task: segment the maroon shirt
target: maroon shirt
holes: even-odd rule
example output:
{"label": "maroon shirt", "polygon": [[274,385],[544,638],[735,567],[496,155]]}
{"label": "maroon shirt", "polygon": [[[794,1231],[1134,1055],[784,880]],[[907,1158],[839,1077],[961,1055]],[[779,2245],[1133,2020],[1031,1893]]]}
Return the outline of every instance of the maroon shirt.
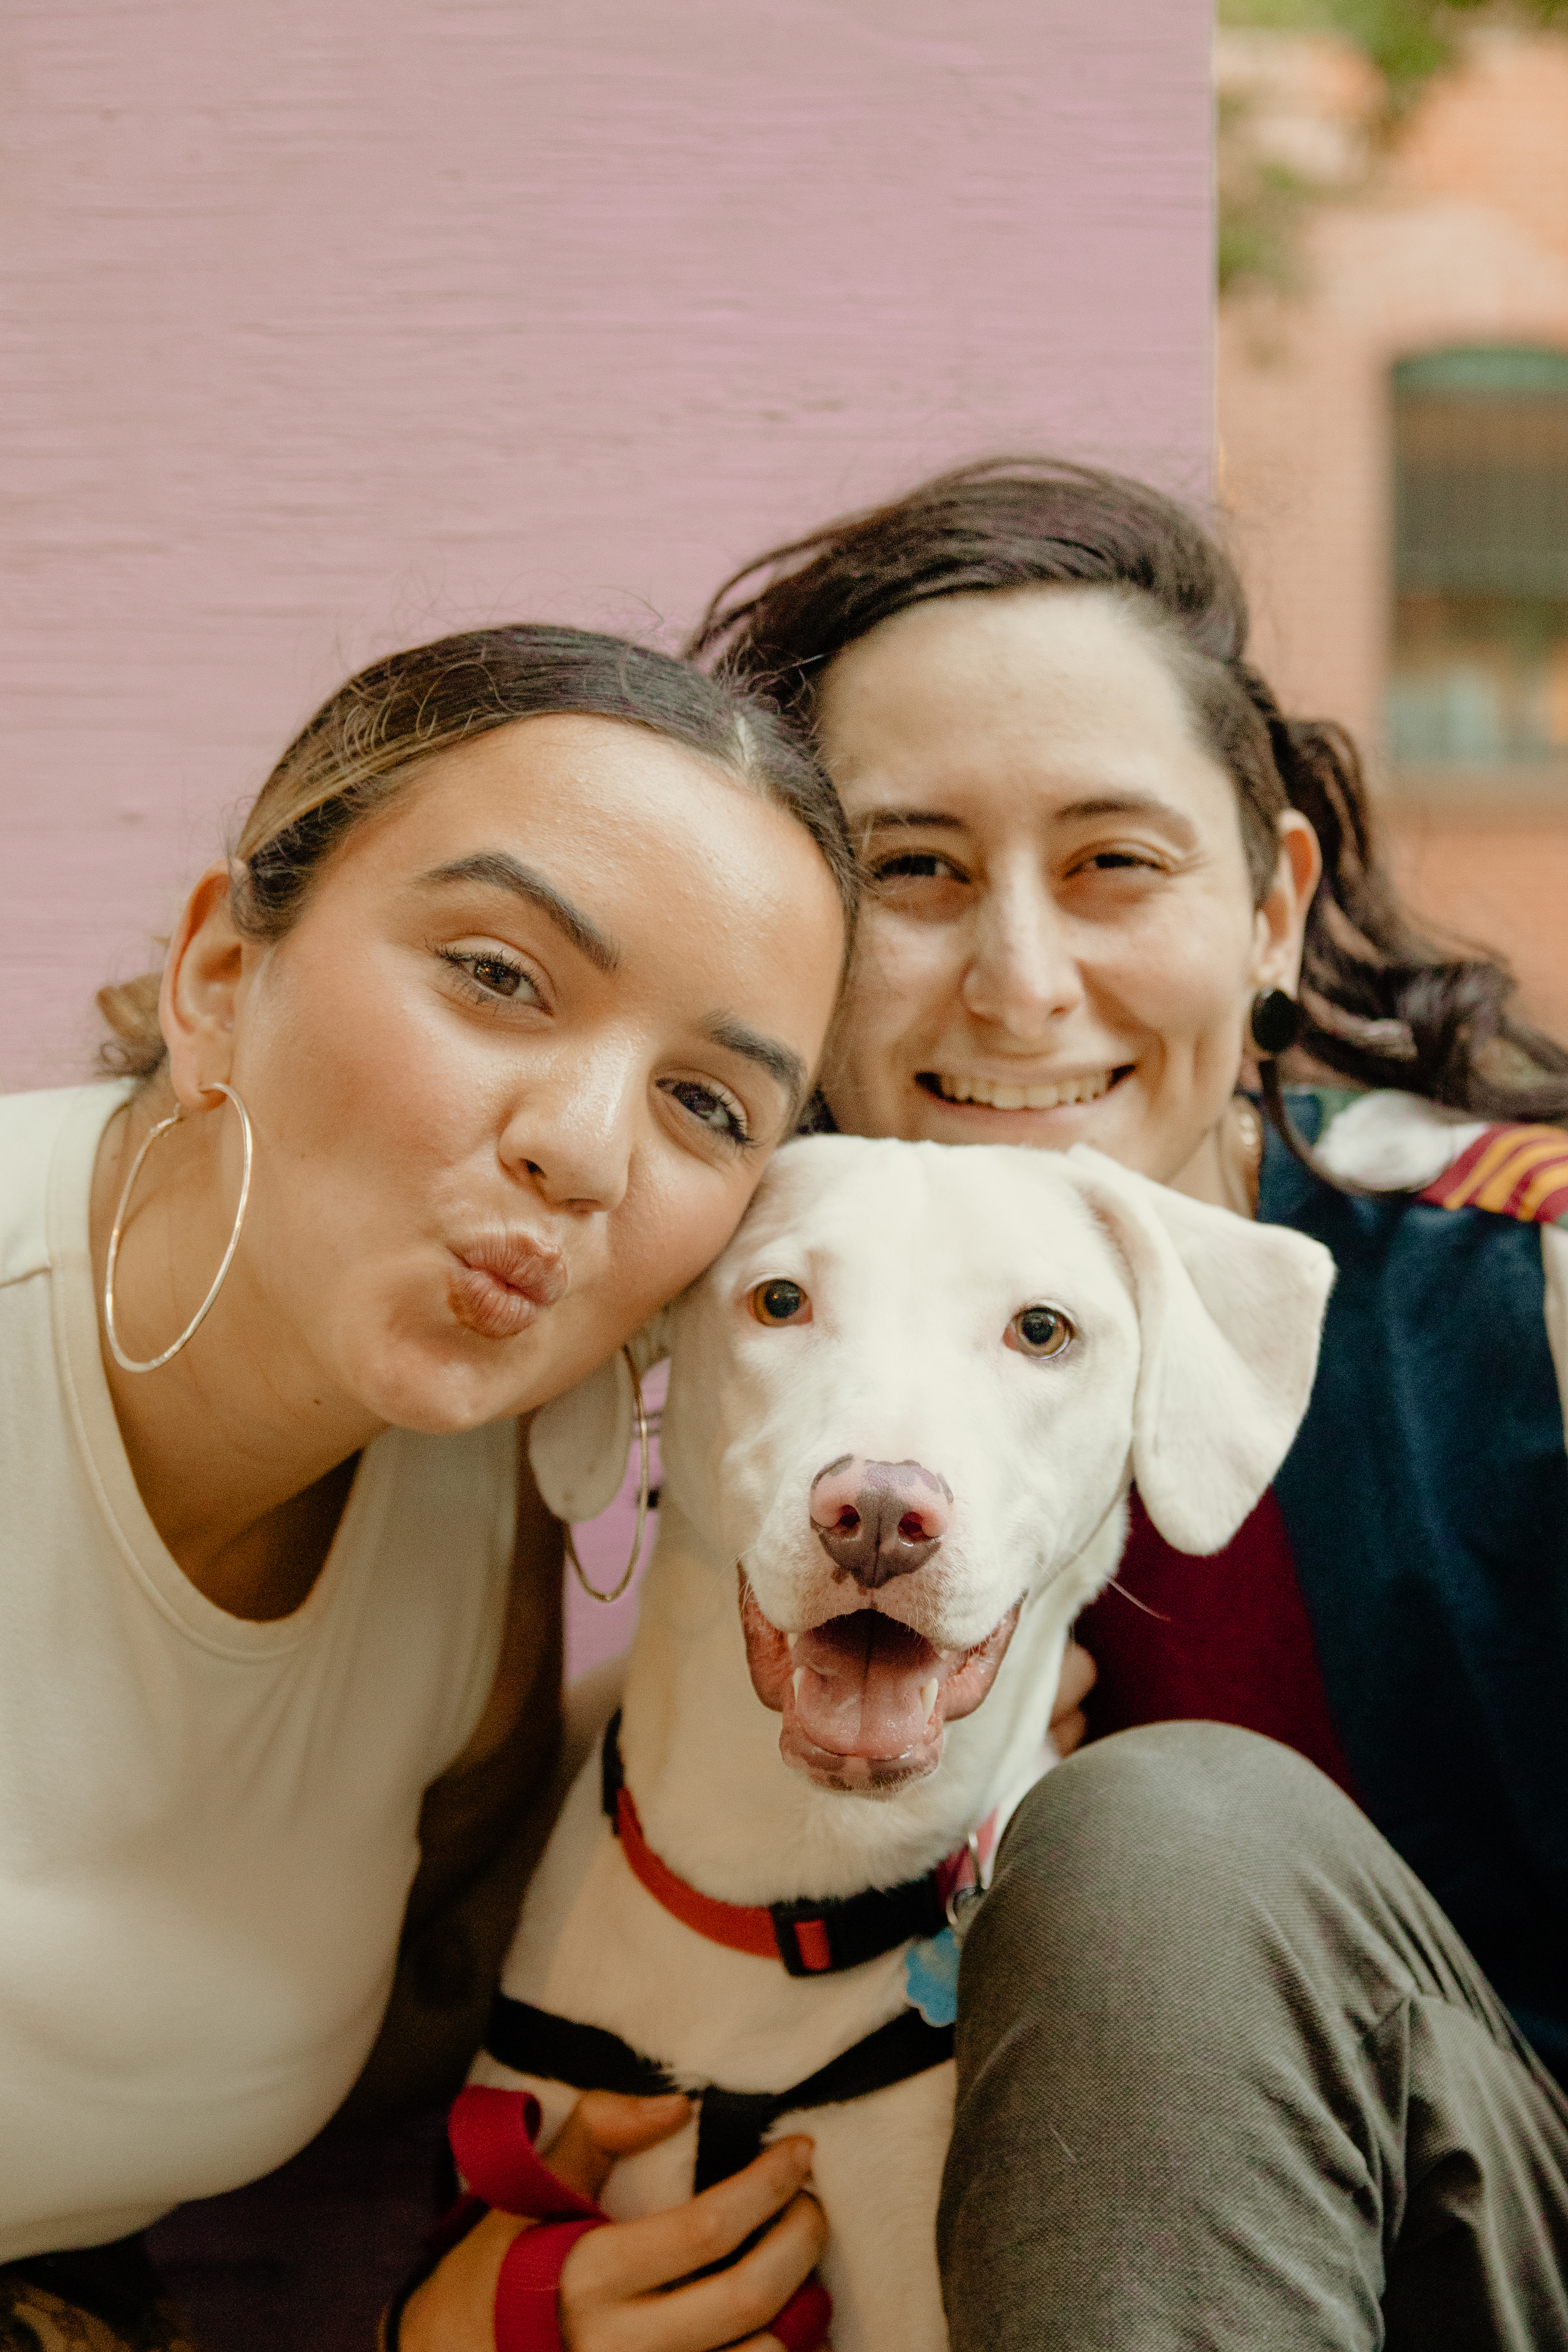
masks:
{"label": "maroon shirt", "polygon": [[1197,1719],[1227,1723],[1255,1730],[1300,1751],[1353,1796],[1355,1792],[1329,1712],[1310,1621],[1298,1583],[1282,1515],[1270,1489],[1222,1552],[1204,1559],[1177,1552],[1156,1532],[1134,1491],[1127,1545],[1116,1580],[1079,1617],[1074,1636],[1096,1661],[1100,1676],[1087,1704],[1090,1738],[1163,1719]]}

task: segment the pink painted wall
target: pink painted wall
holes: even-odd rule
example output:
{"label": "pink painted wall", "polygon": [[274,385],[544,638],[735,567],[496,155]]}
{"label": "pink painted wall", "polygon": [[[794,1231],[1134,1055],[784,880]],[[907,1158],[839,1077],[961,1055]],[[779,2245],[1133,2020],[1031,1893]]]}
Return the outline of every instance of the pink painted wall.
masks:
{"label": "pink painted wall", "polygon": [[1108,457],[1180,488],[1205,486],[1211,446],[1207,0],[524,0],[11,1],[4,38],[5,254],[0,264],[0,480],[9,514],[0,579],[0,682],[7,764],[0,810],[0,1087],[61,1082],[84,1067],[95,983],[145,966],[145,942],[309,708],[370,653],[477,620],[542,614],[677,633],[722,572],[763,542],[960,457],[1021,443]]}

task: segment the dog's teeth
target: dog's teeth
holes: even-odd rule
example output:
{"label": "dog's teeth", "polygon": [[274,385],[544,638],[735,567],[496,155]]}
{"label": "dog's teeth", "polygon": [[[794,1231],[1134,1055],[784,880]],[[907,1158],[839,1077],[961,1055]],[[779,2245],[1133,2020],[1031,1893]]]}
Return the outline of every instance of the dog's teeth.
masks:
{"label": "dog's teeth", "polygon": [[795,1669],[791,1678],[793,1694],[797,1706],[799,1702],[800,1690],[807,1670],[803,1666]]}
{"label": "dog's teeth", "polygon": [[940,1682],[938,1678],[933,1678],[921,1686],[920,1695],[923,1717],[929,1722],[935,1710],[940,1690]]}

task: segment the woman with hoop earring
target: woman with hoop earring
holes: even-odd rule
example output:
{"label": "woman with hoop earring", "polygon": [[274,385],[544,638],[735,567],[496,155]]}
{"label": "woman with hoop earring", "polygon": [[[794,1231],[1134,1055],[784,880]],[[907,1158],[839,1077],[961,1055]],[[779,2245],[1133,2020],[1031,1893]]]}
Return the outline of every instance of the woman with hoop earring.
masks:
{"label": "woman with hoop earring", "polygon": [[[662,655],[584,632],[531,625],[458,635],[377,663],[335,694],[282,756],[227,860],[201,877],[175,929],[161,978],[104,991],[112,1081],[0,1102],[0,2346],[172,2348],[188,2343],[139,2235],[169,2207],[255,2179],[310,2141],[361,2074],[386,2009],[405,1916],[407,1958],[377,2067],[432,2100],[461,2076],[528,1856],[542,1839],[560,1720],[560,1549],[525,1470],[519,1419],[577,1382],[720,1252],[806,1097],[840,977],[854,905],[854,866],[832,791],[763,707]],[[707,2214],[673,2214],[625,2257],[614,2228],[595,2251],[595,2312],[573,2331],[574,2352],[616,2335],[626,2300],[760,2232],[691,2343],[755,2336],[807,2275],[821,2235],[801,2140],[770,2149]],[[679,2127],[681,2100],[595,2111],[576,2127],[580,2169]],[[442,2004],[421,1996],[418,1962],[430,1936],[466,1938],[469,1990]]]}

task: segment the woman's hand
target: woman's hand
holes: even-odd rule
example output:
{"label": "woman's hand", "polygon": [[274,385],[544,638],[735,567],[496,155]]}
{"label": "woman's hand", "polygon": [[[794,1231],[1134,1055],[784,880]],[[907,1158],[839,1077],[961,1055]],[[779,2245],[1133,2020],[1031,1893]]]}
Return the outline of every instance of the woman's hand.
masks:
{"label": "woman's hand", "polygon": [[1059,1758],[1068,1756],[1080,1744],[1087,1733],[1087,1720],[1082,1703],[1097,1680],[1098,1670],[1091,1655],[1075,1642],[1069,1641],[1065,1654],[1048,1734]]}
{"label": "woman's hand", "polygon": [[[744,2170],[672,2210],[595,2230],[574,2245],[561,2273],[561,2330],[569,2352],[715,2352],[720,2346],[739,2346],[742,2352],[778,2352],[766,2326],[816,2265],[827,2234],[820,2207],[803,2189],[813,2154],[810,2138],[796,2136],[774,2143]],[[495,2352],[493,2309],[500,2266],[515,2237],[531,2223],[491,2211],[445,2259],[405,2305],[400,2334],[402,2352]],[[689,2119],[689,2103],[680,2096],[643,2100],[596,2091],[584,2095],[544,2156],[552,2172],[583,2195],[595,2201],[616,2160],[668,2138]],[[679,2288],[669,2284],[723,2257],[770,2221],[766,2235],[730,2269]]]}

